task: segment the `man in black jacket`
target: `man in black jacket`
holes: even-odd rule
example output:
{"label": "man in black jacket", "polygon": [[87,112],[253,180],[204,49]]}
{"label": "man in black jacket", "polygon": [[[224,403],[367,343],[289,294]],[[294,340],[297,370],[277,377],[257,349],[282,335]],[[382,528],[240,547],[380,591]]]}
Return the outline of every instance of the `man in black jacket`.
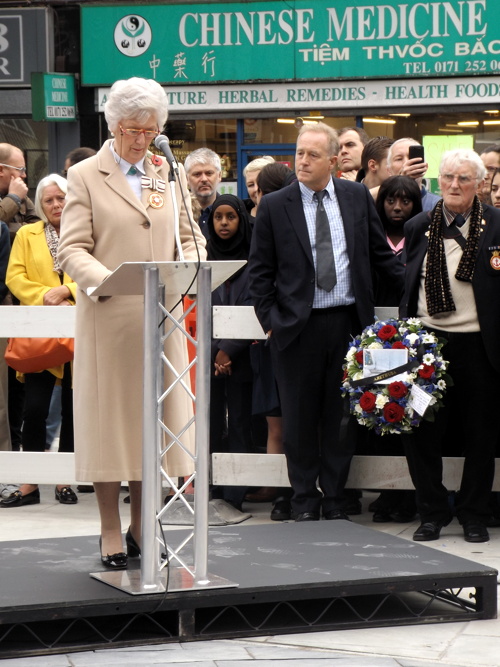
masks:
{"label": "man in black jacket", "polygon": [[414,434],[404,437],[406,454],[412,479],[417,492],[417,507],[422,522],[412,538],[417,541],[438,540],[441,531],[452,519],[447,490],[442,483],[442,450],[449,424],[457,424],[459,436],[450,443],[456,456],[466,456],[460,490],[456,497],[455,509],[467,542],[486,542],[489,538],[486,523],[490,514],[488,503],[494,477],[495,447],[499,435],[498,418],[491,404],[497,390],[497,378],[500,371],[500,349],[498,342],[500,327],[500,212],[480,202],[477,194],[484,184],[485,168],[479,156],[472,150],[460,149],[445,153],[441,160],[439,180],[442,198],[431,212],[418,215],[405,224],[405,245],[407,256],[405,290],[401,313],[403,317],[417,316],[426,328],[447,341],[443,351],[454,386],[447,389],[444,400],[445,406],[439,410],[434,424],[423,421]]}
{"label": "man in black jacket", "polygon": [[[298,181],[280,191],[264,196],[259,205],[249,261],[250,291],[259,321],[269,336],[282,407],[285,451],[290,482],[293,490],[292,507],[296,521],[319,520],[321,509],[325,519],[348,519],[342,508],[344,489],[356,440],[339,436],[344,405],[341,396],[342,365],[350,336],[371,323],[374,318],[372,267],[402,284],[404,268],[391,252],[369,191],[361,184],[332,177],[339,149],[337,133],[325,123],[302,126],[297,141],[295,168]],[[324,228],[329,231],[325,241]]]}

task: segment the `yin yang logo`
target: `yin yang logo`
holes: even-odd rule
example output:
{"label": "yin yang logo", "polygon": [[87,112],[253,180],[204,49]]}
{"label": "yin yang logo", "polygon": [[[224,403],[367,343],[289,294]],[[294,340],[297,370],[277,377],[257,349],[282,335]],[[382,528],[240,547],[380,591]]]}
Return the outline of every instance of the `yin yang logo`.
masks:
{"label": "yin yang logo", "polygon": [[146,52],[152,41],[152,33],[150,25],[143,17],[134,14],[125,16],[116,24],[114,32],[114,42],[119,51],[124,55],[131,57],[136,57],[141,55]]}

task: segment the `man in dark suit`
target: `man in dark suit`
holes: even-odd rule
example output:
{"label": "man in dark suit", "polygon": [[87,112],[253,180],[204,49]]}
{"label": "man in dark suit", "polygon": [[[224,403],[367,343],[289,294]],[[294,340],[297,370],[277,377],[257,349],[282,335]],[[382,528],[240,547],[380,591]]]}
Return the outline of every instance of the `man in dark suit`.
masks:
{"label": "man in dark suit", "polygon": [[[372,267],[402,283],[404,269],[390,251],[369,191],[361,184],[331,177],[338,152],[338,138],[335,130],[322,123],[302,126],[297,141],[295,166],[298,182],[262,198],[258,208],[249,261],[250,291],[259,321],[269,336],[283,414],[284,444],[290,482],[293,490],[292,509],[296,521],[319,520],[321,508],[326,519],[348,519],[342,508],[344,488],[355,444],[355,438],[339,437],[344,403],[341,397],[342,366],[350,335],[358,333],[374,319]],[[328,232],[330,260],[325,263],[325,237],[320,230],[322,220]]]}
{"label": "man in dark suit", "polygon": [[[409,468],[417,493],[417,507],[422,522],[412,538],[419,542],[439,539],[441,528],[452,520],[447,490],[442,483],[442,450],[444,445],[456,456],[465,456],[460,492],[456,496],[455,509],[467,542],[484,542],[489,539],[486,523],[489,516],[488,501],[494,477],[495,447],[499,435],[498,418],[493,407],[500,364],[499,332],[500,328],[500,211],[481,203],[477,195],[484,184],[485,166],[473,150],[460,149],[445,153],[442,158],[439,179],[442,197],[432,212],[420,214],[405,224],[405,245],[407,256],[405,291],[401,313],[403,317],[418,316],[428,330],[448,340],[443,350],[454,386],[447,389],[443,407],[438,411],[435,423],[423,422],[413,435],[403,437]],[[455,426],[452,441],[448,442],[451,426]]]}

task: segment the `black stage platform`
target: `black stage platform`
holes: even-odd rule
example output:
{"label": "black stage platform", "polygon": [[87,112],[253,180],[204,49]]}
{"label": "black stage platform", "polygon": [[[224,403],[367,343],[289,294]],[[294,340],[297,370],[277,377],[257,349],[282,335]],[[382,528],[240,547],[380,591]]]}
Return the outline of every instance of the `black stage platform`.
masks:
{"label": "black stage platform", "polygon": [[[346,521],[229,526],[209,530],[209,572],[237,583],[239,587],[202,591],[133,596],[89,577],[89,573],[101,569],[96,538],[84,537],[2,543],[0,547],[0,658],[78,651],[99,648],[207,639],[240,637],[339,629],[489,619],[496,618],[497,574],[494,569]],[[166,534],[173,546],[180,542],[185,531],[175,529]]]}

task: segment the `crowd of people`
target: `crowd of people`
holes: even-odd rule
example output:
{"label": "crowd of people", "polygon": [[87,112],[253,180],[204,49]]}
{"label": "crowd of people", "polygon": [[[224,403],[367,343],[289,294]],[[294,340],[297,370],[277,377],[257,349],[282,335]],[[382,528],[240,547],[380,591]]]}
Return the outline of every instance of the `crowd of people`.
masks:
{"label": "crowd of people", "polygon": [[[442,156],[439,172],[440,195],[428,192],[424,178],[428,167],[414,138],[371,138],[359,127],[333,128],[322,122],[303,125],[298,132],[294,171],[266,155],[253,160],[243,170],[249,199],[217,193],[222,176],[221,157],[207,146],[193,151],[179,167],[176,190],[180,242],[186,260],[246,260],[246,265],[212,293],[212,305],[252,305],[267,337],[265,341],[218,339],[212,342],[210,451],[285,453],[290,488],[211,487],[212,498],[221,498],[240,511],[245,501],[272,501],[271,520],[349,520],[361,503],[344,489],[356,446],[384,455],[405,452],[416,492],[383,492],[373,505],[374,521],[412,521],[417,513],[422,523],[412,536],[419,541],[439,539],[441,529],[456,515],[469,542],[487,542],[496,511],[491,492],[498,435],[494,415],[481,410],[482,395],[475,387],[490,389],[500,365],[494,287],[500,267],[500,171],[500,145],[489,146],[480,156],[472,150],[453,150]],[[101,519],[100,556],[104,567],[120,570],[141,553],[142,403],[129,388],[142,386],[142,339],[141,296],[92,297],[86,294],[125,261],[163,261],[177,259],[168,163],[148,148],[167,122],[167,105],[164,90],[154,81],[135,78],[114,83],[104,109],[110,136],[98,152],[80,147],[69,154],[61,175],[50,174],[38,183],[34,205],[28,197],[23,151],[0,143],[0,298],[2,303],[76,306],[75,362],[33,373],[14,374],[0,355],[0,449],[45,450],[55,387],[61,386],[55,420],[60,422],[59,450],[76,452],[76,478],[95,489]],[[341,397],[342,367],[350,338],[374,321],[374,306],[400,307],[400,317],[418,317],[425,327],[447,340],[446,352],[454,382],[434,423],[424,423],[410,435],[367,438],[349,417],[347,402]],[[192,472],[193,431],[188,429],[181,437],[183,447],[170,450],[165,463],[170,476],[187,476]],[[187,393],[173,390],[164,405],[169,429],[179,434],[193,412]],[[3,489],[0,509],[40,503],[36,479]],[[464,456],[464,471],[460,490],[447,490],[442,483],[442,455]],[[172,335],[165,342],[165,353],[175,369],[187,366],[187,348],[182,336]],[[119,505],[120,484],[126,480],[130,491],[131,522],[123,542]],[[55,498],[65,505],[78,502],[76,492],[63,481],[55,487]],[[166,307],[180,309],[177,296]]]}

